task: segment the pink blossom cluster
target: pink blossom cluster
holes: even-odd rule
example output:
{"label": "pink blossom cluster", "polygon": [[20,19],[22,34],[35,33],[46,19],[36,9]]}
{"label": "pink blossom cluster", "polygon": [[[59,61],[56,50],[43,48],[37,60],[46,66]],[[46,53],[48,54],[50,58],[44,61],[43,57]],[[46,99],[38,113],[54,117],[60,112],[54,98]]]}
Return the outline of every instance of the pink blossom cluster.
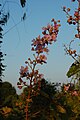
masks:
{"label": "pink blossom cluster", "polygon": [[74,90],[72,93],[73,96],[78,96],[78,91]]}
{"label": "pink blossom cluster", "polygon": [[[79,6],[76,10],[75,9],[74,16],[70,15],[69,11],[70,13],[70,8],[66,8],[64,5],[63,10],[67,15],[67,19],[68,17],[67,21],[71,26],[71,24],[76,25],[77,23],[77,28],[78,34],[75,34],[75,37],[80,39],[80,5]],[[77,0],[79,4],[80,4],[80,2],[80,0]],[[73,3],[75,0],[72,0]]]}
{"label": "pink blossom cluster", "polygon": [[40,35],[35,39],[32,40],[32,51],[34,51],[39,54],[44,52],[48,53],[49,52],[48,45],[48,44],[52,44],[53,40],[55,43],[56,40],[60,25],[61,24],[57,23],[61,21],[57,20],[59,21],[55,21],[53,18],[51,22],[54,23],[50,25],[49,23],[46,27],[44,27],[42,28],[43,32],[42,31],[43,37],[40,37]]}
{"label": "pink blossom cluster", "polygon": [[[43,74],[41,74],[40,75],[39,70],[36,69],[35,71],[35,67],[36,63],[35,65],[33,61],[32,63],[28,61],[26,61],[27,66],[23,67],[22,65],[20,71],[20,76],[18,84],[17,82],[18,88],[22,89],[21,88],[25,86],[26,86],[30,86],[28,87],[33,89],[36,85],[37,83],[38,87],[38,91],[40,88],[40,80],[43,78]],[[30,84],[28,85],[27,82],[26,82],[22,79],[25,77],[28,81],[29,79]],[[30,71],[30,69],[31,69],[31,70]]]}
{"label": "pink blossom cluster", "polygon": [[64,85],[64,91],[67,92],[69,90],[70,86],[70,84],[68,85]]}
{"label": "pink blossom cluster", "polygon": [[[55,42],[58,34],[60,25],[59,22],[61,21],[57,20],[59,21],[55,21],[53,18],[51,22],[54,23],[50,25],[49,23],[46,27],[43,27],[42,30],[43,30],[42,33],[43,37],[40,37],[40,35],[35,39],[32,40],[32,49],[30,49],[36,53],[34,54],[33,55],[34,59],[32,61],[31,58],[27,58],[29,59],[25,62],[26,66],[25,67],[21,66],[20,72],[20,76],[19,81],[17,84],[20,89],[25,86],[27,86],[32,90],[30,91],[34,91],[35,93],[34,89],[37,84],[37,90],[40,90],[41,82],[40,82],[43,77],[43,74],[40,74],[38,69],[36,69],[36,66],[39,64],[47,63],[47,58],[45,54],[43,53],[47,53],[49,52],[48,45],[51,44],[53,43],[51,42]],[[26,80],[29,80],[29,85],[26,83],[28,82],[24,82],[24,78],[26,78]]]}

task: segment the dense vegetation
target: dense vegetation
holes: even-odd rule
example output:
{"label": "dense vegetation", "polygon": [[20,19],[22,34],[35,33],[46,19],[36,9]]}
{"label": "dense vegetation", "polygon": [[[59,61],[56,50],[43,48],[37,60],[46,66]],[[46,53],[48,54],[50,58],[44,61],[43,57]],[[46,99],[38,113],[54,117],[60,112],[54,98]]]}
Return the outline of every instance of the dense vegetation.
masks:
{"label": "dense vegetation", "polygon": [[[44,78],[41,83],[41,87],[40,91],[36,96],[32,96],[32,98],[29,105],[29,119],[32,120],[79,120],[80,118],[80,86],[79,86],[76,84],[69,83],[66,85],[63,84],[63,85],[56,83],[48,83]],[[26,87],[24,88],[22,93],[19,95],[17,94],[15,88],[11,85],[12,84],[8,82],[4,82],[0,84],[0,116],[0,120],[21,120],[21,119],[25,120],[26,112],[27,97],[28,93],[28,88]],[[68,93],[67,91],[68,89]]]}

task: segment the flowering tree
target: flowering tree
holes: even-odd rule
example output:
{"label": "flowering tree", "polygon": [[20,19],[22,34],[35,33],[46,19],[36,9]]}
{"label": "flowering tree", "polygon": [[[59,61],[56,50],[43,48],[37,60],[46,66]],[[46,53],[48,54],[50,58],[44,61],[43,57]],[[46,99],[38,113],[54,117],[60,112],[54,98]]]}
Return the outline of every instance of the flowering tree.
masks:
{"label": "flowering tree", "polygon": [[[67,73],[68,78],[73,77],[75,75],[78,82],[79,80],[80,81],[80,77],[79,78],[80,72],[80,56],[77,50],[76,49],[72,49],[71,46],[73,42],[77,39],[79,39],[80,41],[80,0],[72,0],[72,2],[78,2],[78,7],[75,11],[73,17],[70,13],[71,9],[70,8],[66,8],[64,5],[63,10],[67,15],[67,23],[70,25],[72,25],[76,26],[77,34],[75,34],[74,39],[70,41],[70,42],[68,46],[66,45],[64,45],[64,49],[67,55],[71,56],[74,60],[75,61],[70,67],[68,72]],[[80,82],[79,83],[79,86],[77,86],[77,82],[75,85],[75,81],[73,84],[70,80],[70,83],[65,84],[64,83],[62,87],[62,91],[59,95],[59,98],[61,102],[62,106],[64,103],[64,107],[66,110],[66,115],[68,116],[65,116],[66,118],[66,120],[69,119],[80,119],[80,108],[77,106],[80,106],[80,101],[79,103],[80,97]],[[63,118],[61,119],[64,119],[64,117],[63,115]],[[58,100],[58,97],[57,98]]]}
{"label": "flowering tree", "polygon": [[[78,3],[78,7],[76,10],[75,9],[74,16],[70,15],[70,8],[63,7],[63,11],[67,14],[68,20],[67,21],[69,25],[73,25],[71,24],[76,25],[77,34],[75,34],[75,36],[73,40],[71,40],[69,46],[68,47],[65,45],[64,45],[66,53],[72,57],[75,61],[76,62],[72,64],[68,72],[67,71],[67,76],[70,77],[74,75],[78,72],[80,72],[80,63],[79,59],[76,59],[80,57],[79,53],[74,49],[71,48],[71,44],[75,41],[75,39],[79,39],[80,41],[80,0],[77,0]],[[76,0],[72,0],[72,2],[75,2]]]}
{"label": "flowering tree", "polygon": [[[49,24],[45,27],[42,28],[43,32],[42,30],[42,36],[43,34],[42,38],[40,35],[35,39],[32,40],[32,45],[31,43],[32,48],[31,50],[36,53],[33,54],[33,61],[31,58],[27,58],[29,59],[25,62],[26,66],[25,67],[21,66],[20,72],[20,76],[19,81],[17,84],[20,89],[25,86],[29,87],[28,88],[28,95],[26,101],[27,101],[26,110],[26,120],[28,120],[28,106],[31,101],[32,101],[31,97],[33,96],[31,95],[37,95],[37,94],[40,89],[41,83],[41,79],[43,78],[43,74],[41,74],[39,73],[39,69],[36,68],[38,64],[43,65],[45,63],[47,63],[47,59],[46,55],[49,51],[48,45],[50,44],[50,45],[54,42],[56,42],[56,40],[59,30],[60,25],[59,22],[61,21],[57,20],[59,21],[56,21],[53,19],[50,21],[54,24]],[[25,77],[27,81],[24,81],[24,79]],[[28,80],[28,84],[27,82]]]}
{"label": "flowering tree", "polygon": [[[80,59],[79,61],[80,56],[78,52],[77,51],[77,50],[71,48],[72,43],[76,40],[75,39],[79,39],[80,41],[80,0],[77,0],[78,4],[78,7],[74,13],[74,16],[70,15],[70,10],[71,12],[70,8],[63,7],[63,11],[67,14],[67,19],[68,17],[67,22],[69,25],[75,25],[76,26],[77,34],[76,33],[73,40],[71,40],[69,45],[68,46],[64,45],[64,48],[66,49],[64,49],[68,55],[72,57],[75,61],[70,67],[68,72],[67,73],[68,78],[73,77],[75,74],[76,76],[77,82],[78,84],[80,80],[80,78],[77,77],[77,73],[78,75],[80,72]],[[75,82],[74,84],[70,82],[71,83],[65,84],[63,86],[63,92],[66,93],[67,96],[67,92],[70,96],[78,96],[80,93],[79,89],[80,89],[78,86],[77,88]],[[76,0],[72,0],[72,2],[76,2]]]}

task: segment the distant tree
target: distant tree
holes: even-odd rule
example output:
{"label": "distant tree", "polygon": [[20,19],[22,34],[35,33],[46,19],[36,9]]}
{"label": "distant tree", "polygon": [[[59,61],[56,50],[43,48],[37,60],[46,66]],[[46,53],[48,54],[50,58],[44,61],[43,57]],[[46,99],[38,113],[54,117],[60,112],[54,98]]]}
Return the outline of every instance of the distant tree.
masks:
{"label": "distant tree", "polygon": [[[0,81],[2,81],[3,71],[5,70],[5,66],[2,61],[4,60],[3,56],[7,54],[4,54],[1,50],[1,45],[3,41],[2,42],[3,37],[2,30],[3,32],[3,27],[7,22],[9,18],[9,13],[4,14],[6,13],[4,11],[0,9]],[[1,3],[0,6],[1,8]]]}
{"label": "distant tree", "polygon": [[10,115],[15,116],[13,115],[12,114],[14,109],[16,105],[16,103],[18,96],[15,89],[12,85],[11,83],[7,82],[1,82],[0,85],[0,116],[1,120],[9,120],[7,119],[8,115],[12,116]]}
{"label": "distant tree", "polygon": [[[6,12],[5,9],[4,11],[6,3],[11,2],[12,1],[8,1],[6,0],[3,5],[1,1],[0,4],[0,82],[2,82],[2,78],[4,75],[3,76],[3,71],[5,71],[6,64],[5,66],[3,63],[4,57],[6,54],[1,51],[1,45],[3,41],[2,42],[3,36],[3,32],[2,34],[3,30],[3,25],[4,27],[10,17],[10,12]],[[20,4],[23,8],[24,6],[25,8],[26,0],[20,0]],[[25,19],[26,13],[24,13],[22,19],[23,21]],[[21,22],[18,23],[12,27],[11,28],[10,30],[15,26],[20,23]],[[13,3],[14,3],[14,2],[13,1]],[[7,30],[7,32],[8,32],[8,31]]]}
{"label": "distant tree", "polygon": [[13,107],[13,99],[18,96],[17,95],[15,88],[10,84],[12,83],[6,82],[2,82],[2,85],[0,87],[0,107],[9,106],[9,107]]}

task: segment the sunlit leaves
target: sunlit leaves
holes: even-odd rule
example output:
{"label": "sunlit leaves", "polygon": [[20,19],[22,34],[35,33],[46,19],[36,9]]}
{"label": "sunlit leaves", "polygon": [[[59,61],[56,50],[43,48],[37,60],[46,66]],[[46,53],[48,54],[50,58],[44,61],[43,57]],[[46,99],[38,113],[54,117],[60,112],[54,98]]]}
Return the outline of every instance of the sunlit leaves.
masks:
{"label": "sunlit leaves", "polygon": [[64,106],[58,105],[57,106],[57,110],[61,113],[66,113],[66,109],[64,108],[62,107]]}
{"label": "sunlit leaves", "polygon": [[6,106],[2,108],[2,114],[6,116],[11,113],[9,112],[12,112],[12,109]]}

